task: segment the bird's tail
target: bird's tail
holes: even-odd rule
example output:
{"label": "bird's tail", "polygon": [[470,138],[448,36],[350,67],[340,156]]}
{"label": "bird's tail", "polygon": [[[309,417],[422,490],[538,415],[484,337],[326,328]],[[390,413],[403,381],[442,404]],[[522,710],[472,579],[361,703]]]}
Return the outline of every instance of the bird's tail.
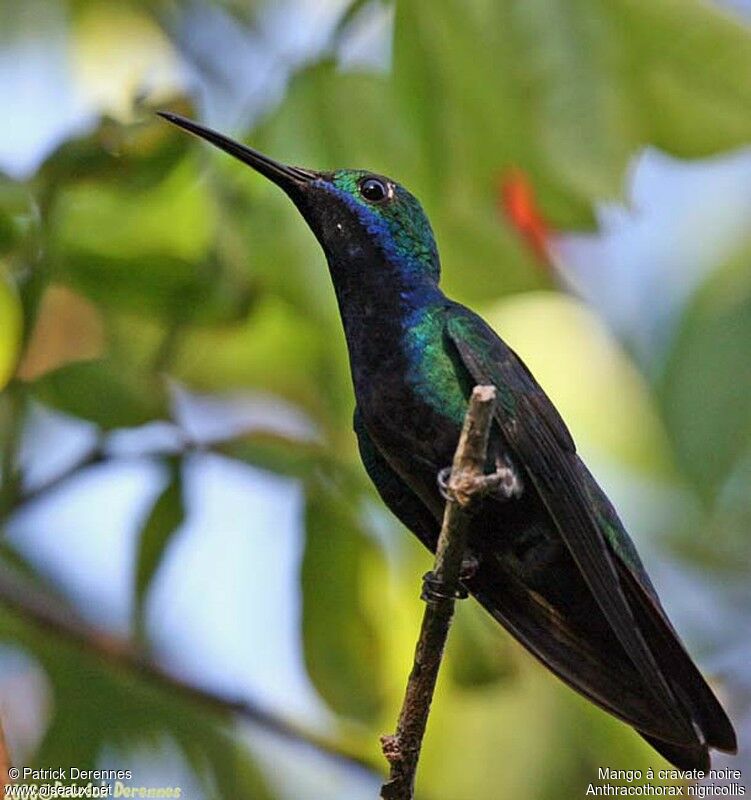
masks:
{"label": "bird's tail", "polygon": [[[578,625],[580,614],[571,616],[565,606],[554,607],[551,603],[531,592],[498,562],[486,561],[467,586],[484,607],[539,660],[571,687],[608,712],[629,724],[659,752],[678,768],[707,771],[710,765],[709,747],[735,753],[736,740],[733,728],[724,710],[686,652],[660,608],[651,605],[653,601],[630,576],[624,566],[623,585],[637,622],[675,697],[675,711],[688,723],[679,729],[651,700],[652,695],[614,636],[599,632],[595,639]],[[686,737],[685,730],[694,731],[695,737]],[[592,616],[599,612],[592,600]]]}

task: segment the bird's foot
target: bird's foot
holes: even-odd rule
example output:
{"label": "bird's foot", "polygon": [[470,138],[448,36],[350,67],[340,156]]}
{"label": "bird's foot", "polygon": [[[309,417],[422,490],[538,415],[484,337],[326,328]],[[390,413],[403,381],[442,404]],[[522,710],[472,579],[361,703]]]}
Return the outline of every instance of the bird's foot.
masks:
{"label": "bird's foot", "polygon": [[450,466],[440,470],[437,476],[437,481],[440,494],[447,501],[455,501],[465,508],[470,506],[474,498],[492,496],[497,499],[506,500],[520,497],[523,492],[523,483],[519,474],[509,459],[501,459],[499,456],[496,460],[496,470],[490,474],[479,476],[461,476],[457,479],[452,478],[452,470]]}
{"label": "bird's foot", "polygon": [[479,477],[466,469],[455,474],[449,466],[438,471],[437,480],[439,491],[445,501],[458,503],[465,511],[470,512],[470,507],[476,497],[487,493],[484,482],[484,478],[493,476],[483,476]]}
{"label": "bird's foot", "polygon": [[490,495],[502,500],[516,499],[523,494],[523,480],[509,459],[496,457],[496,469],[494,473],[482,477],[483,486],[480,490],[481,494]]}
{"label": "bird's foot", "polygon": [[421,594],[421,599],[427,602],[435,602],[448,599],[465,599],[468,595],[467,590],[460,584],[455,587],[450,587],[441,579],[436,576],[434,572],[430,571],[423,575],[423,582]]}

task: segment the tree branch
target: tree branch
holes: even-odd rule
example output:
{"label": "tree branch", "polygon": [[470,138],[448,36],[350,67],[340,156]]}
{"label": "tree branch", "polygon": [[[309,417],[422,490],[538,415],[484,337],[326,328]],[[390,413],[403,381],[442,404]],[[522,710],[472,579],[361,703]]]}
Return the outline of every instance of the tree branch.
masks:
{"label": "tree branch", "polygon": [[452,466],[447,488],[447,501],[436,551],[434,570],[426,576],[422,596],[426,604],[413,664],[395,734],[381,737],[383,753],[390,765],[389,781],[382,786],[381,797],[385,800],[413,800],[416,770],[444,648],[453,615],[455,598],[460,597],[460,579],[470,519],[468,508],[474,496],[487,490],[488,482],[484,472],[489,432],[497,393],[494,386],[476,386],[473,391]]}
{"label": "tree branch", "polygon": [[236,714],[266,730],[289,741],[311,747],[350,766],[357,766],[373,774],[381,773],[379,767],[313,731],[307,730],[249,701],[221,696],[199,688],[168,673],[130,642],[103,632],[85,623],[66,606],[20,577],[9,567],[0,563],[0,603],[37,628],[74,646],[92,657],[131,674],[137,678],[217,714]]}

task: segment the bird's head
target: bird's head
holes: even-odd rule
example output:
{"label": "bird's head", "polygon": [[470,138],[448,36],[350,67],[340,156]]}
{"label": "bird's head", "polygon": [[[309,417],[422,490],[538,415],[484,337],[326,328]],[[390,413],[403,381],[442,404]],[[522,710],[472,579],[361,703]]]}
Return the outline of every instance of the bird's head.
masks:
{"label": "bird's head", "polygon": [[387,265],[407,283],[428,281],[435,284],[439,277],[439,259],[431,226],[418,200],[398,183],[382,175],[362,170],[343,169],[330,172],[321,172],[285,165],[219,133],[175,114],[162,112],[161,116],[177,126],[211,143],[249,166],[279,186],[294,202],[321,244],[332,268],[336,265],[338,269],[364,269],[363,265],[374,263],[373,251],[380,253],[380,263]]}

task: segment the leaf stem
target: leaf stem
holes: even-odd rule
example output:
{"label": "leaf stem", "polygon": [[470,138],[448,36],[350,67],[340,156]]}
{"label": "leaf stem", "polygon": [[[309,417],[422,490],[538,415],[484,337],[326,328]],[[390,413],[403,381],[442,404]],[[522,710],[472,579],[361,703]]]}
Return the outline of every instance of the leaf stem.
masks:
{"label": "leaf stem", "polygon": [[27,401],[26,394],[22,385],[14,380],[7,386],[5,394],[5,407],[2,414],[5,418],[1,427],[2,431],[0,474],[0,522],[4,517],[6,512],[17,504],[21,491],[21,475],[18,459],[27,407]]}

